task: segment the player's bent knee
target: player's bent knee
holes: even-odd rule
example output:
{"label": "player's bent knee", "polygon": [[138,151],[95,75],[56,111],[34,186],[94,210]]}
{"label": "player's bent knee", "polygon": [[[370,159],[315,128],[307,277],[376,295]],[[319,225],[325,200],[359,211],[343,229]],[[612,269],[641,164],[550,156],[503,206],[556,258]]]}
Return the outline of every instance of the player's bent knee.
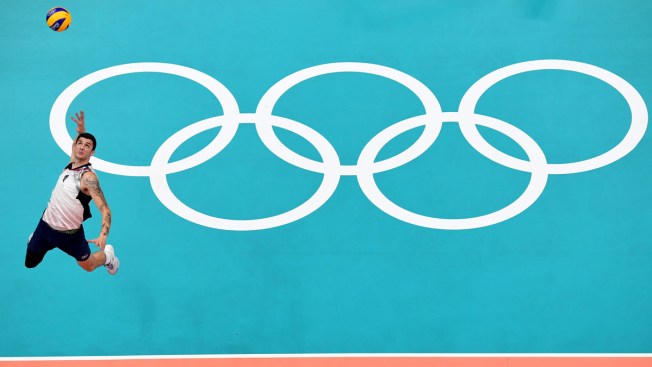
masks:
{"label": "player's bent knee", "polygon": [[93,263],[91,259],[90,258],[84,261],[78,261],[79,266],[81,267],[88,272],[91,272],[96,268]]}
{"label": "player's bent knee", "polygon": [[43,259],[45,255],[45,253],[40,253],[42,254],[32,252],[28,250],[26,254],[25,262],[25,266],[28,268],[35,268]]}

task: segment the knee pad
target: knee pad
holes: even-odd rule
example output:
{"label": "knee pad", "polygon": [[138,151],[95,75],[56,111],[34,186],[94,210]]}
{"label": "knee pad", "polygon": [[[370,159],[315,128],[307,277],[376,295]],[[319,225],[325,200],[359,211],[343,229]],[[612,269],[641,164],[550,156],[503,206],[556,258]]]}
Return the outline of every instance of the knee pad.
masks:
{"label": "knee pad", "polygon": [[28,250],[26,253],[25,264],[26,268],[33,268],[37,266],[43,259],[45,255],[45,253],[34,253]]}

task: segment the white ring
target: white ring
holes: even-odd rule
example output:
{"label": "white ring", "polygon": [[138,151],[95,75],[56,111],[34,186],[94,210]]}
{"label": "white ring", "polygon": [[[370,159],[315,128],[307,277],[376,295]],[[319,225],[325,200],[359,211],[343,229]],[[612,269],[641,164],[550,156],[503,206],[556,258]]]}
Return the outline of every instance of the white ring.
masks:
{"label": "white ring", "polygon": [[462,98],[459,108],[460,118],[460,125],[463,135],[472,143],[473,147],[488,158],[500,164],[513,169],[529,172],[532,168],[530,163],[501,152],[492,146],[483,138],[472,120],[476,105],[480,97],[491,87],[500,81],[511,76],[535,70],[563,70],[576,72],[588,75],[598,79],[608,84],[617,90],[625,99],[631,111],[632,117],[630,128],[622,141],[610,150],[598,156],[577,162],[557,164],[548,164],[547,169],[549,174],[566,174],[582,172],[600,168],[616,161],[623,157],[633,150],[643,137],[647,126],[648,115],[645,102],[636,89],[623,79],[613,73],[593,65],[567,60],[537,60],[510,65],[489,73],[472,85]]}
{"label": "white ring", "polygon": [[[386,213],[402,221],[427,228],[455,230],[478,228],[495,224],[513,217],[525,210],[534,203],[543,191],[547,182],[546,161],[544,153],[533,139],[516,127],[498,119],[480,115],[474,115],[473,122],[500,132],[511,138],[523,148],[531,162],[532,174],[529,184],[521,196],[512,203],[504,208],[489,214],[471,218],[457,219],[446,219],[430,217],[411,212],[397,205],[388,199],[380,190],[375,181],[371,170],[359,172],[358,179],[361,189],[373,204]],[[359,160],[359,166],[370,166],[373,161],[382,148],[391,140],[404,132],[424,124],[424,117],[418,117],[409,120],[405,120],[384,130],[365,146]],[[444,121],[451,122],[462,117],[459,113],[452,112],[443,114]],[[471,146],[476,142],[470,142]]]}
{"label": "white ring", "polygon": [[[394,69],[378,65],[361,63],[337,63],[320,65],[299,71],[284,78],[269,89],[258,104],[256,114],[240,114],[234,97],[220,82],[194,69],[172,64],[154,63],[140,63],[120,65],[97,71],[80,79],[65,89],[55,102],[50,113],[50,126],[54,139],[64,152],[69,152],[72,142],[65,125],[67,110],[74,99],[88,87],[102,80],[119,75],[142,72],[156,72],[177,75],[197,82],[214,94],[223,107],[224,115],[196,122],[175,133],[163,143],[154,156],[150,166],[130,166],[111,163],[94,157],[92,161],[98,170],[120,175],[137,176],[149,176],[153,190],[161,202],[174,213],[199,225],[226,230],[256,230],[276,227],[293,222],[310,214],[326,202],[336,189],[341,175],[356,175],[363,191],[372,203],[388,214],[402,221],[429,228],[452,229],[466,229],[484,227],[504,221],[522,212],[535,202],[545,187],[548,175],[581,172],[608,165],[628,154],[641,140],[647,126],[648,112],[642,97],[629,83],[612,73],[592,65],[563,60],[538,60],[511,65],[492,72],[479,80],[465,94],[460,104],[459,112],[443,112],[436,98],[426,86],[412,77]],[[632,113],[631,126],[624,139],[612,149],[602,155],[582,161],[563,164],[548,164],[544,154],[534,140],[513,125],[491,117],[475,114],[474,110],[479,99],[491,86],[508,77],[525,72],[546,69],[557,69],[578,72],[600,79],[619,91],[627,101]],[[472,218],[460,219],[443,219],[419,215],[398,206],[385,197],[374,181],[374,174],[395,168],[410,162],[427,150],[436,139],[444,121],[457,121],[469,144],[488,158],[507,167],[532,173],[528,186],[518,199],[504,208],[492,213]],[[320,187],[306,202],[287,212],[271,217],[248,220],[231,220],[209,216],[191,209],[176,198],[167,184],[167,174],[181,171],[199,165],[219,153],[234,137],[239,123],[254,123],[259,136],[266,147],[280,158],[297,167],[324,174]],[[297,84],[316,76],[339,72],[354,72],[374,74],[396,81],[414,92],[424,105],[425,114],[403,120],[382,130],[363,148],[356,165],[341,165],[336,151],[326,139],[310,127],[292,120],[271,115],[274,105],[284,93]],[[511,138],[525,150],[529,160],[519,160],[494,148],[479,134],[476,123],[501,132]],[[312,160],[293,152],[282,143],[274,133],[273,126],[289,130],[304,138],[317,148],[323,162]],[[219,133],[207,146],[189,157],[169,164],[169,159],[179,146],[196,134],[221,126]],[[382,148],[390,141],[404,132],[422,126],[426,127],[417,141],[404,151],[390,158],[378,162],[374,161]]]}
{"label": "white ring", "polygon": [[[324,166],[331,168],[325,169],[324,178],[320,186],[313,196],[301,205],[287,212],[274,216],[265,218],[248,220],[235,220],[213,217],[194,210],[183,203],[173,194],[168,184],[165,169],[172,154],[181,144],[197,134],[209,129],[228,123],[228,119],[234,117],[218,116],[192,124],[174,134],[164,142],[154,155],[151,164],[150,182],[154,192],[161,202],[174,213],[187,220],[206,227],[227,230],[258,230],[276,227],[290,223],[305,217],[319,208],[331,197],[338,185],[340,176],[338,172],[339,160],[334,149],[327,140],[310,128],[295,121],[275,116],[265,116],[264,119],[273,125],[294,132],[307,140],[315,146],[324,161]],[[253,114],[240,114],[235,118],[237,123],[257,123],[261,117]]]}
{"label": "white ring", "polygon": [[[337,63],[323,64],[298,71],[282,79],[271,87],[263,96],[256,109],[256,114],[262,116],[273,116],[272,111],[281,96],[290,89],[300,83],[314,77],[326,74],[346,72],[374,74],[392,80],[404,86],[417,95],[425,109],[425,114],[431,117],[431,123],[427,123],[423,132],[414,144],[404,151],[395,156],[380,162],[375,163],[377,172],[391,169],[406,163],[420,154],[432,144],[441,130],[441,107],[435,95],[421,82],[409,75],[392,68],[374,64],[349,62],[347,63]],[[257,131],[264,144],[276,155],[287,162],[298,167],[315,172],[324,173],[323,164],[300,155],[286,147],[278,138],[274,132],[271,124],[262,119],[256,126]],[[358,168],[354,165],[341,165],[340,170],[340,175],[356,175]]]}
{"label": "white ring", "polygon": [[[50,117],[50,127],[52,135],[59,146],[66,154],[70,154],[73,141],[66,129],[67,111],[70,105],[79,94],[89,87],[103,80],[120,75],[145,72],[165,73],[180,76],[191,80],[205,87],[219,100],[226,116],[237,116],[240,110],[234,97],[224,85],[208,75],[191,68],[173,64],[159,63],[133,63],[114,66],[94,72],[76,81],[63,91],[56,100],[51,110]],[[193,167],[206,161],[212,157],[231,141],[237,130],[237,119],[228,119],[212,142],[200,151],[188,157],[172,163],[164,168],[167,173],[177,172]],[[90,159],[95,169],[117,175],[132,176],[150,176],[151,168],[147,166],[134,166],[118,164],[106,161],[94,156]]]}

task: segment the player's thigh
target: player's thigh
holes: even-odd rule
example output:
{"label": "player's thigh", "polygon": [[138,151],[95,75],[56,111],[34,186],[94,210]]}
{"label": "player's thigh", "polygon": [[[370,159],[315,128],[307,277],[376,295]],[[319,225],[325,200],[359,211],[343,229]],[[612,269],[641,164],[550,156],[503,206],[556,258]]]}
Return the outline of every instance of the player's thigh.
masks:
{"label": "player's thigh", "polygon": [[89,259],[91,253],[90,248],[84,234],[83,229],[81,229],[73,234],[68,234],[61,236],[57,243],[57,247],[70,256],[74,258],[79,262],[83,262]]}
{"label": "player's thigh", "polygon": [[25,266],[28,268],[33,268],[40,264],[47,252],[54,248],[53,239],[54,241],[53,230],[41,220],[34,232],[29,237],[27,245],[25,260]]}
{"label": "player's thigh", "polygon": [[54,242],[56,238],[56,233],[41,219],[33,233],[29,237],[27,245],[27,251],[34,253],[45,253],[51,250],[55,247]]}

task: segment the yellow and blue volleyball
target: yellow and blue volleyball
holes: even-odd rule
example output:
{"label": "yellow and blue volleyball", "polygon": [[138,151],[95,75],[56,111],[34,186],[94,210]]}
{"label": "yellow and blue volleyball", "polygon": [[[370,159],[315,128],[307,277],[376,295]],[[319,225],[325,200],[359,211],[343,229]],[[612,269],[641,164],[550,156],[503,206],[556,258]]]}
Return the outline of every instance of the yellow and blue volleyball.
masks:
{"label": "yellow and blue volleyball", "polygon": [[51,9],[47,13],[46,18],[46,22],[49,28],[54,31],[61,32],[67,30],[71,22],[71,16],[69,12],[64,8],[60,7],[56,7]]}

